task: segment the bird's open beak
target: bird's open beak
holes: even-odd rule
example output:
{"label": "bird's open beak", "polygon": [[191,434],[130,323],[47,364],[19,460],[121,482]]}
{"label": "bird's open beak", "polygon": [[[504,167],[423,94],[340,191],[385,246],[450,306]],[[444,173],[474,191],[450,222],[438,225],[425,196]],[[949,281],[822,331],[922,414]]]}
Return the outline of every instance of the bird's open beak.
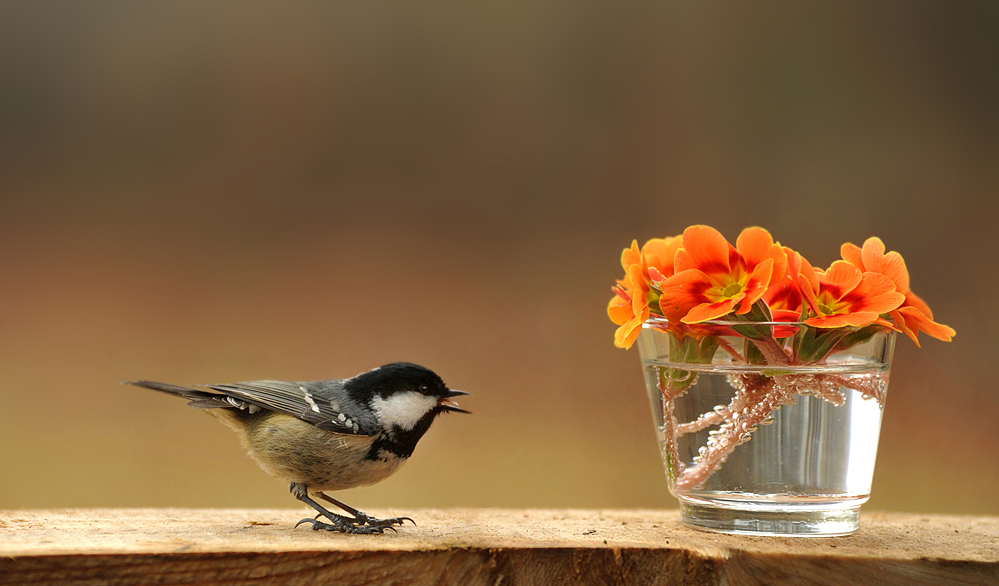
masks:
{"label": "bird's open beak", "polygon": [[446,396],[439,401],[438,405],[443,411],[450,412],[457,412],[471,414],[471,412],[460,408],[458,404],[450,399],[452,398],[465,395],[469,395],[470,393],[458,390],[451,389]]}

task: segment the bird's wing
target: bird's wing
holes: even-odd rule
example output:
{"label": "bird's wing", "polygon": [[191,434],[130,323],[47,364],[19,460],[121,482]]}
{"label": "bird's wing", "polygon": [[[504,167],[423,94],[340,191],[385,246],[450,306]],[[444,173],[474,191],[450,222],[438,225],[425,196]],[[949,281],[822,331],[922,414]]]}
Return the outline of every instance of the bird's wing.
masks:
{"label": "bird's wing", "polygon": [[206,385],[211,389],[263,408],[288,414],[332,432],[355,435],[372,435],[378,432],[377,423],[373,417],[366,416],[360,406],[350,400],[343,391],[342,381],[293,382],[265,380],[225,384]]}

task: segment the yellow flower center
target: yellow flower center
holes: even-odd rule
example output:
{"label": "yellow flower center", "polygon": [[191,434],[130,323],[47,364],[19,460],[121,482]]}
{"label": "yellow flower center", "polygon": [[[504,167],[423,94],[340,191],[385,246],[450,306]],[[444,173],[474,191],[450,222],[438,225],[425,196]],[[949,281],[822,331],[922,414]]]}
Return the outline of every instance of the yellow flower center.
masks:
{"label": "yellow flower center", "polygon": [[821,314],[827,316],[840,314],[849,312],[849,304],[841,301],[833,297],[829,292],[823,291],[817,297],[818,309]]}
{"label": "yellow flower center", "polygon": [[740,282],[735,282],[730,284],[722,290],[721,295],[726,298],[732,298],[743,290],[743,286]]}
{"label": "yellow flower center", "polygon": [[728,300],[733,298],[744,292],[746,284],[751,276],[743,270],[736,269],[733,273],[727,273],[712,275],[713,287],[704,294],[713,302],[718,302]]}

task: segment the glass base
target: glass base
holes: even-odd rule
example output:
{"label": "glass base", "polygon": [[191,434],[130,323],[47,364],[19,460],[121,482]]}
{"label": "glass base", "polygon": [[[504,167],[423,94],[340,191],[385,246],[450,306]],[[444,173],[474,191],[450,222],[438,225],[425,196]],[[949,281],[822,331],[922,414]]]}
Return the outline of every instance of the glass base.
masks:
{"label": "glass base", "polygon": [[765,536],[787,536],[818,537],[850,535],[859,529],[859,507],[853,508],[825,510],[762,510],[756,507],[750,510],[714,506],[680,500],[680,510],[682,522],[697,529],[734,534]]}

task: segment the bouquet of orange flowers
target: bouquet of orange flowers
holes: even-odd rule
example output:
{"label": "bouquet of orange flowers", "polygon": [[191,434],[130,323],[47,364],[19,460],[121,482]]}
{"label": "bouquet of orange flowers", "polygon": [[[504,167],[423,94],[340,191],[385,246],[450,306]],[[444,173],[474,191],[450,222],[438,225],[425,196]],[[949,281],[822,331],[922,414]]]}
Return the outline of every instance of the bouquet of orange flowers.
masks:
{"label": "bouquet of orange flowers", "polygon": [[[870,340],[876,333],[893,330],[905,334],[919,346],[918,332],[949,342],[956,331],[937,322],[927,304],[910,290],[909,273],[900,253],[887,251],[880,238],[870,237],[861,247],[848,243],[841,246],[841,258],[824,270],[815,268],[799,253],[774,241],[769,232],[756,226],[742,231],[733,247],[717,230],[700,224],[687,228],[681,236],[650,240],[640,249],[636,241],[622,253],[621,261],[625,274],[613,289],[615,295],[606,309],[611,320],[618,325],[614,340],[617,347],[631,348],[644,327],[670,334],[669,350],[672,364],[710,364],[720,350],[734,363],[759,366],[758,374],[731,382],[737,391],[728,406],[720,406],[689,423],[677,424],[671,413],[672,400],[686,392],[696,380],[696,372],[678,367],[660,368],[656,381],[663,397],[666,420],[664,426],[667,472],[676,491],[697,487],[780,406],[794,403],[796,395],[814,395],[839,406],[844,401],[842,389],[853,389],[882,403],[885,384],[880,378],[845,377],[832,374],[790,375],[788,367],[824,365],[830,356]],[[719,424],[690,467],[685,467],[676,455],[675,437]],[[743,341],[741,349],[726,341],[734,338]]]}

